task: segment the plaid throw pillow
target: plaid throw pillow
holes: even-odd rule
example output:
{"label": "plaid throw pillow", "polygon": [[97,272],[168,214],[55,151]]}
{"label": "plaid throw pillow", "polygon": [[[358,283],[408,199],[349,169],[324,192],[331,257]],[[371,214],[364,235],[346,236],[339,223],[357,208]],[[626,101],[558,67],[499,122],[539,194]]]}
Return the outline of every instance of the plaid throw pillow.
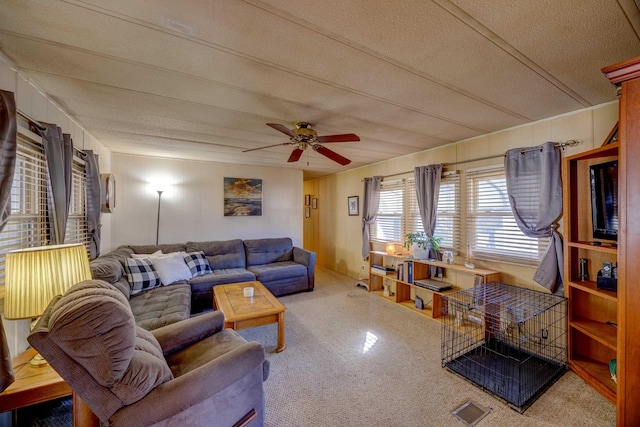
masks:
{"label": "plaid throw pillow", "polygon": [[190,270],[193,277],[204,275],[212,272],[210,265],[204,254],[201,250],[200,252],[188,253],[183,254],[186,263]]}
{"label": "plaid throw pillow", "polygon": [[161,282],[159,276],[155,270],[150,259],[138,259],[126,258],[125,270],[130,287],[132,295],[150,289],[160,286]]}

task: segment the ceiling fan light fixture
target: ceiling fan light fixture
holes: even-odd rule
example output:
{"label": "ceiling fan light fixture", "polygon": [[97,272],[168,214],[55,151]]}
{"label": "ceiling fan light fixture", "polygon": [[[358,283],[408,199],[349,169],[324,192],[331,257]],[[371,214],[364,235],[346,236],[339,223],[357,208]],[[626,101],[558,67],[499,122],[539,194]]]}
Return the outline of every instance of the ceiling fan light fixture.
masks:
{"label": "ceiling fan light fixture", "polygon": [[342,165],[346,165],[352,162],[350,160],[327,148],[322,146],[323,143],[331,143],[360,141],[360,138],[354,134],[350,134],[330,135],[318,137],[316,132],[308,122],[298,122],[294,129],[290,129],[284,125],[275,123],[267,123],[268,126],[276,130],[289,136],[289,142],[275,145],[245,150],[243,152],[253,151],[280,145],[288,145],[295,144],[297,146],[289,156],[288,162],[294,162],[298,161],[302,154],[309,145],[314,151]]}

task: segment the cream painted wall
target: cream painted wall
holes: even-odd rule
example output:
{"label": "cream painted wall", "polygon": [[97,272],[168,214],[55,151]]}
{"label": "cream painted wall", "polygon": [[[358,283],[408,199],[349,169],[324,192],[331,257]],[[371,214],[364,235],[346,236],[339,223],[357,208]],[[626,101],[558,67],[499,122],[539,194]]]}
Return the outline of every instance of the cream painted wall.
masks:
{"label": "cream painted wall", "polygon": [[[539,145],[547,141],[582,140],[581,144],[567,149],[562,156],[567,156],[600,146],[618,119],[618,102],[612,102],[572,113],[450,144],[446,146],[409,155],[346,172],[304,182],[304,192],[313,194],[322,201],[317,211],[304,221],[305,247],[317,252],[317,264],[353,277],[368,277],[361,272],[366,263],[361,256],[361,217],[347,216],[347,196],[358,195],[360,199],[360,214],[362,209],[363,178],[378,175],[383,176],[410,171],[416,166],[440,163],[452,163],[495,155],[502,155],[507,149]],[[536,268],[476,260],[476,266],[501,270],[503,282],[539,290],[545,290],[531,279]],[[469,162],[449,167],[462,172],[467,169],[503,163],[501,157],[490,160]],[[471,286],[471,275],[450,276],[451,280],[463,286]],[[461,255],[456,262],[462,262],[467,246],[462,223]],[[375,248],[383,251],[383,246]]]}
{"label": "cream painted wall", "polygon": [[[303,186],[302,171],[296,170],[271,168],[118,154],[114,153],[112,157],[113,171],[117,183],[116,208],[112,216],[113,235],[111,240],[114,248],[124,244],[154,244],[156,239],[158,195],[154,185],[159,182],[167,184],[161,198],[159,243],[275,237],[291,237],[295,246],[301,246],[303,238],[303,216],[300,209],[303,199]],[[263,215],[251,217],[224,217],[223,212],[223,177],[252,178],[263,180]]]}
{"label": "cream painted wall", "polygon": [[[89,149],[99,156],[99,165],[101,172],[109,172],[111,167],[111,152],[71,118],[47,96],[41,91],[24,76],[13,69],[8,61],[0,55],[0,89],[15,93],[16,105],[19,110],[36,120],[56,124],[62,128],[63,132],[71,134],[74,146],[79,149]],[[3,318],[3,324],[7,336],[7,340],[10,352],[14,356],[25,350],[28,346],[26,339],[30,329],[30,320],[24,320],[10,321]],[[102,214],[102,234],[101,251],[111,246],[111,216]]]}

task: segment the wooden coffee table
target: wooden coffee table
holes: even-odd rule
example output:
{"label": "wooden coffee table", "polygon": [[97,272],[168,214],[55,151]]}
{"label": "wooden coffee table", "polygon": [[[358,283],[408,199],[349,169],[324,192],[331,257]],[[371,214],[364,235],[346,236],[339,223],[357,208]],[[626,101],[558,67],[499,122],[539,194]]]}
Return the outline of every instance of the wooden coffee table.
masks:
{"label": "wooden coffee table", "polygon": [[[275,352],[282,352],[285,348],[285,315],[286,307],[282,304],[258,281],[253,281],[213,286],[214,302],[214,308],[222,311],[225,317],[225,327],[236,330],[240,330],[274,323],[278,323],[278,344]],[[254,297],[245,297],[243,291],[245,287],[254,287]]]}

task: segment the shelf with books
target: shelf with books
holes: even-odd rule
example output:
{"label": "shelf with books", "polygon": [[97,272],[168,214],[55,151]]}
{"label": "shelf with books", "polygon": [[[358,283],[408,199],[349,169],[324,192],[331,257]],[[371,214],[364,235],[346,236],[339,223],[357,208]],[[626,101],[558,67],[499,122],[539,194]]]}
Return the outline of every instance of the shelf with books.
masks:
{"label": "shelf with books", "polygon": [[[374,294],[430,318],[436,319],[446,312],[447,307],[443,305],[442,295],[451,292],[455,292],[470,286],[493,281],[500,281],[500,273],[494,270],[479,268],[469,268],[461,264],[446,264],[441,261],[433,260],[418,260],[402,255],[390,255],[385,252],[371,251],[369,258],[369,290]],[[447,276],[448,271],[470,276],[472,282],[465,286],[456,282],[455,278]],[[430,267],[439,267],[443,277],[431,277]],[[421,298],[424,302],[422,310],[416,306],[416,297]],[[439,283],[449,285],[443,288],[436,287]],[[414,283],[419,280],[422,285]]]}

